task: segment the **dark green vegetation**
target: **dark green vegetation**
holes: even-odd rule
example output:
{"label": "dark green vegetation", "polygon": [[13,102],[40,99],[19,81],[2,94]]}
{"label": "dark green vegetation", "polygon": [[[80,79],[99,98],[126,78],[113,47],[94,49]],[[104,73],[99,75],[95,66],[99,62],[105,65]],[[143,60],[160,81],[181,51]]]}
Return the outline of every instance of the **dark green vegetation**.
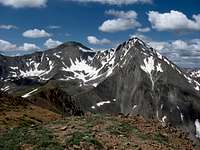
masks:
{"label": "dark green vegetation", "polygon": [[[11,129],[5,134],[0,137],[0,149],[5,150],[10,150],[21,149],[27,145],[29,145],[29,147],[31,147],[36,150],[48,149],[49,150],[60,150],[64,148],[57,142],[57,141],[55,137],[52,132],[47,129],[40,126],[36,126],[30,127],[32,126],[26,126],[25,128],[25,123],[23,123],[23,125],[24,127],[20,127],[12,129]],[[26,125],[29,124],[27,121]]]}
{"label": "dark green vegetation", "polygon": [[107,130],[108,131],[112,134],[117,135],[123,135],[127,137],[128,138],[129,136],[134,135],[144,141],[147,140],[151,139],[157,141],[159,143],[164,144],[168,144],[168,137],[167,137],[160,133],[150,134],[146,134],[141,131],[136,127],[127,123],[123,123],[123,122],[121,123],[117,123],[113,125],[108,127]]}
{"label": "dark green vegetation", "polygon": [[139,133],[139,130],[135,127],[126,123],[119,123],[115,124],[111,126],[108,127],[107,130],[108,131],[112,134],[117,135],[124,135],[128,137],[129,134],[134,134]]}
{"label": "dark green vegetation", "polygon": [[157,141],[162,144],[167,144],[168,142],[168,138],[160,133],[155,133],[153,139]]}
{"label": "dark green vegetation", "polygon": [[71,137],[72,138],[67,139],[66,141],[66,145],[80,145],[81,142],[86,142],[86,143],[94,145],[96,149],[102,149],[103,147],[103,145],[96,139],[94,137],[91,133],[87,132],[74,132]]}

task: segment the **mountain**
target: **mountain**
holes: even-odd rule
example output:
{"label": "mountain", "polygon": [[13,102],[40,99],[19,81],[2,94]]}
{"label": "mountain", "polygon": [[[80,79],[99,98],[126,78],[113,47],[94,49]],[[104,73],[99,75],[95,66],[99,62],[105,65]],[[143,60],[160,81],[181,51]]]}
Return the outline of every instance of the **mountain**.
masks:
{"label": "mountain", "polygon": [[[79,113],[89,111],[95,113],[122,113],[126,115],[141,115],[147,119],[156,119],[164,125],[171,124],[180,128],[189,133],[193,139],[200,138],[200,84],[186,72],[174,64],[165,57],[161,56],[157,51],[147,45],[141,40],[137,38],[132,38],[121,44],[117,48],[98,52],[84,46],[80,43],[74,42],[68,42],[61,45],[56,48],[23,56],[11,57],[0,55],[0,86],[1,90],[13,94],[27,98],[39,105],[41,101],[44,108],[48,103],[50,108],[56,111],[63,109],[67,113],[65,100],[71,100],[77,104],[77,109]],[[52,100],[48,93],[55,93]]]}
{"label": "mountain", "polygon": [[194,68],[190,69],[186,69],[186,72],[189,73],[190,76],[196,80],[200,82],[200,69],[198,68],[192,69]]}

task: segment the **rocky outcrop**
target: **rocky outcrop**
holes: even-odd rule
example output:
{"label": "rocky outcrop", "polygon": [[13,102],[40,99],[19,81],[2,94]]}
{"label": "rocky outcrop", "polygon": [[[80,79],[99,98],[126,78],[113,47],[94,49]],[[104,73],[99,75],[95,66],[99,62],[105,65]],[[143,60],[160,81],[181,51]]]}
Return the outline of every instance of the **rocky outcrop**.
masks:
{"label": "rocky outcrop", "polygon": [[39,106],[53,111],[56,112],[65,116],[70,116],[74,115],[76,116],[80,116],[84,114],[85,113],[81,110],[80,105],[76,99],[72,96],[70,96],[66,93],[58,88],[51,88],[53,89],[49,89],[43,90],[39,92],[33,97],[31,101],[35,104]]}

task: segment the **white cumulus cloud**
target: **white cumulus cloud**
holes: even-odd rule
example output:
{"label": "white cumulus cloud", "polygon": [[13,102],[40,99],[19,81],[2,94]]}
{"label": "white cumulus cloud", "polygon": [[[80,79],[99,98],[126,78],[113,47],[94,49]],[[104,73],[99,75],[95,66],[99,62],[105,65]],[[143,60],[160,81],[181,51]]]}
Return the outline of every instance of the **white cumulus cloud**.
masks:
{"label": "white cumulus cloud", "polygon": [[15,49],[18,47],[16,45],[11,43],[11,42],[4,40],[0,39],[0,51],[10,51]]}
{"label": "white cumulus cloud", "polygon": [[134,29],[135,27],[139,27],[140,25],[140,24],[137,20],[137,14],[136,12],[131,10],[132,11],[126,11],[128,12],[123,11],[111,10],[104,12],[108,15],[110,15],[115,17],[117,17],[113,19],[109,19],[103,22],[102,24],[99,28],[100,31],[104,32],[108,32],[112,33],[113,32],[126,31],[124,30]]}
{"label": "white cumulus cloud", "polygon": [[24,38],[25,37],[30,38],[38,38],[49,37],[52,35],[50,34],[44,30],[35,29],[31,29],[26,31],[23,33]]}
{"label": "white cumulus cloud", "polygon": [[111,43],[111,41],[105,38],[101,39],[96,38],[98,37],[92,36],[88,36],[87,39],[90,44],[98,45],[109,44]]}
{"label": "white cumulus cloud", "polygon": [[54,40],[50,38],[51,39],[49,39],[44,43],[44,47],[45,46],[50,49],[50,48],[54,48],[57,47],[57,46],[62,44],[62,42],[60,41]]}
{"label": "white cumulus cloud", "polygon": [[61,27],[57,25],[51,25],[47,27],[50,29],[60,29]]}
{"label": "white cumulus cloud", "polygon": [[0,4],[4,5],[5,6],[10,6],[16,8],[31,7],[42,7],[46,6],[48,0],[0,0]]}
{"label": "white cumulus cloud", "polygon": [[111,9],[112,10],[105,11],[105,14],[110,15],[115,17],[124,18],[137,18],[137,13],[134,11],[126,11],[128,12],[123,11],[119,11]]}
{"label": "white cumulus cloud", "polygon": [[156,11],[150,11],[148,14],[148,18],[151,23],[153,28],[158,30],[159,31],[180,31],[178,32],[185,31],[196,31],[200,30],[200,14],[191,16],[193,17],[191,18],[193,19],[189,19],[184,13],[178,11],[172,10],[170,12],[164,13],[160,13]]}
{"label": "white cumulus cloud", "polygon": [[24,43],[23,45],[18,48],[18,50],[25,51],[33,51],[40,50],[40,49],[36,44],[28,43]]}
{"label": "white cumulus cloud", "polygon": [[17,46],[17,45],[5,40],[0,39],[0,51],[4,52],[21,51],[21,52],[24,51],[33,51],[40,50],[40,46],[39,48],[37,45],[30,43],[25,43],[21,46]]}
{"label": "white cumulus cloud", "polygon": [[146,28],[138,28],[137,31],[140,32],[144,32],[142,33],[149,32],[151,29],[148,27],[144,27]]}
{"label": "white cumulus cloud", "polygon": [[113,5],[126,5],[138,3],[151,3],[154,1],[152,0],[65,0],[68,1],[80,2],[89,3],[89,2],[96,3],[106,4]]}
{"label": "white cumulus cloud", "polygon": [[14,25],[7,25],[1,24],[0,27],[0,29],[10,30],[11,29],[16,29],[18,28]]}

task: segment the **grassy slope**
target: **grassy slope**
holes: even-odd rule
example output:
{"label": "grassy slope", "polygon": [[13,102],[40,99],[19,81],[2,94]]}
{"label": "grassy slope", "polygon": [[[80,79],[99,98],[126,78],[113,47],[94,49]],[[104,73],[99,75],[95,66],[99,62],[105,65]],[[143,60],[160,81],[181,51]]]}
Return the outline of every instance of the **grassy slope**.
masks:
{"label": "grassy slope", "polygon": [[68,117],[63,119],[59,119],[55,121],[40,123],[31,122],[30,120],[22,120],[18,127],[9,129],[0,136],[0,149],[10,150],[13,149],[38,149],[36,150],[45,149],[89,149],[93,150],[100,149],[144,149],[153,150],[158,149],[162,150],[173,149],[193,149],[192,144],[186,136],[181,132],[173,128],[164,128],[158,123],[153,121],[149,122],[145,121],[142,117],[133,117],[113,116],[105,115],[107,116],[99,115],[86,115],[88,116],[76,117]]}

